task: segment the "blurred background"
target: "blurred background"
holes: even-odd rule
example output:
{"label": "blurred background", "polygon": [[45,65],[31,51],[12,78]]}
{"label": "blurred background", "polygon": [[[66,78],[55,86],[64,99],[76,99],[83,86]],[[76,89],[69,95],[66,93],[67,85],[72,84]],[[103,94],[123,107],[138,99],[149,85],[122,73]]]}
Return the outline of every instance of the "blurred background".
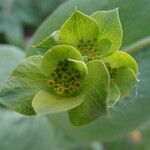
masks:
{"label": "blurred background", "polygon": [[0,0],[0,43],[8,43],[16,45],[22,47],[24,47],[28,38],[30,38],[34,32],[46,17],[52,13],[59,5],[65,1],[66,0],[44,0],[40,1],[34,0]]}
{"label": "blurred background", "polygon": [[98,10],[108,10],[116,8],[119,8],[120,17],[122,24],[124,33],[122,46],[121,49],[125,50],[135,44],[142,43],[132,55],[137,60],[140,69],[139,78],[140,81],[138,86],[134,89],[130,95],[116,105],[111,111],[111,118],[101,118],[89,125],[82,127],[75,128],[70,126],[66,118],[66,114],[59,114],[40,117],[38,116],[29,117],[21,115],[6,109],[2,106],[0,106],[0,150],[150,150],[150,87],[150,68],[149,70],[150,59],[150,0],[99,0],[30,0],[0,0],[0,88],[3,84],[3,83],[11,71],[16,65],[18,63],[27,56],[35,55],[37,54],[36,50],[31,47],[36,44],[56,30],[60,28],[60,27],[73,11],[75,7],[89,15]]}

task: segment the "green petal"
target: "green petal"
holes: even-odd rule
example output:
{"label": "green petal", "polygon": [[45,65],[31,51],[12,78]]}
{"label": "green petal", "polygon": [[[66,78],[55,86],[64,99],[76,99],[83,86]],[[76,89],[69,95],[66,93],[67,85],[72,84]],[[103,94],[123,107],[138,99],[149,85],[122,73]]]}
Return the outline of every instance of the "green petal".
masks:
{"label": "green petal", "polygon": [[108,107],[110,107],[114,106],[117,101],[119,100],[120,96],[121,95],[120,90],[116,83],[115,84],[112,80],[110,83],[110,84],[109,98],[107,99],[109,100],[108,103]]}
{"label": "green petal", "polygon": [[110,73],[111,77],[113,80],[117,85],[118,86],[121,93],[120,97],[122,98],[123,97],[129,94],[129,93],[134,86],[137,82],[137,77],[136,79],[138,72],[138,66],[136,62],[133,57],[126,53],[121,51],[119,51],[115,53],[114,54],[109,56],[104,59],[103,58],[104,62],[108,65],[108,69],[110,66]]}
{"label": "green petal", "polygon": [[44,74],[48,75],[52,72],[53,72],[56,67],[58,64],[58,62],[63,61],[69,58],[72,59],[76,60],[83,61],[83,59],[82,55],[79,53],[80,52],[71,46],[65,45],[58,45],[56,46],[55,46],[45,53],[45,54],[42,60],[42,70]]}
{"label": "green petal", "polygon": [[136,62],[132,56],[131,57],[128,53],[121,51],[119,51],[115,53],[114,54],[107,57],[103,59],[104,62],[110,65],[111,68],[117,69],[121,67],[130,67],[135,73],[136,75],[138,72],[138,66]]}
{"label": "green petal", "polygon": [[83,79],[87,74],[88,70],[88,69],[86,64],[82,61],[70,59],[67,60],[72,63],[74,68],[76,68],[81,74]]}
{"label": "green petal", "polygon": [[102,115],[106,114],[107,112],[107,98],[109,90],[109,83],[110,79],[108,71],[105,65],[102,61],[98,60],[94,60],[92,61],[91,61],[87,64],[88,68],[88,73],[86,78],[85,81],[84,89],[85,93],[84,102],[79,106],[73,109],[68,112],[70,121],[73,125],[78,126],[86,124],[92,121]]}
{"label": "green petal", "polygon": [[116,75],[114,76],[114,80],[115,82],[118,86],[120,90],[121,94],[121,98],[129,94],[129,93],[133,88],[138,81],[136,76],[134,72],[131,68],[127,67],[121,67],[116,71]]}
{"label": "green petal", "polygon": [[67,20],[61,28],[60,31],[60,37],[59,35],[60,40],[68,44],[70,44],[76,46],[83,42],[92,40],[96,38],[98,38],[99,34],[99,30],[98,26],[95,21],[95,20],[88,16],[84,14],[77,10],[75,10],[75,11],[71,17]]}
{"label": "green petal", "polygon": [[58,37],[59,31],[54,31],[56,32],[53,32],[50,36],[45,39],[40,43],[32,47],[34,47],[39,49],[39,53],[42,54],[43,54],[52,47],[57,44],[58,44]]}
{"label": "green petal", "polygon": [[109,51],[107,51],[107,55],[109,53],[113,53],[120,49],[120,48],[122,41],[122,37],[123,33],[122,28],[119,17],[118,10],[119,9],[113,9],[115,10],[105,11],[98,11],[91,15],[93,16],[90,17],[94,18],[99,26],[100,30],[100,39],[106,39],[110,41],[111,43],[111,47]]}
{"label": "green petal", "polygon": [[35,114],[35,113],[31,105],[32,100],[35,94],[42,89],[45,89],[47,84],[46,83],[46,78],[41,72],[41,63],[42,57],[40,56],[32,56],[28,58],[27,58],[20,63],[9,76],[4,85],[0,91],[0,102],[5,106],[20,113],[28,115],[32,115]]}
{"label": "green petal", "polygon": [[44,91],[41,91],[37,93],[34,98],[32,102],[32,105],[36,113],[42,115],[52,113],[54,113],[66,111],[75,107],[76,107],[82,103],[84,99],[84,96],[82,95],[71,97],[58,97],[50,94]]}
{"label": "green petal", "polygon": [[111,44],[110,40],[106,39],[99,39],[98,44],[98,50],[100,53],[100,57],[101,57],[109,53],[110,49],[112,44]]}

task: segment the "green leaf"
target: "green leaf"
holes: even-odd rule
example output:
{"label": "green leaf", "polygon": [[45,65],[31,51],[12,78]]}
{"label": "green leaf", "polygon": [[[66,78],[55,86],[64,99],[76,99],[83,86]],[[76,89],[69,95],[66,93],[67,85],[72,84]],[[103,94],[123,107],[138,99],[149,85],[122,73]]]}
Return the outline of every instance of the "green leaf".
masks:
{"label": "green leaf", "polygon": [[119,51],[115,53],[114,54],[107,57],[103,59],[104,62],[110,65],[111,68],[116,69],[120,68],[121,67],[128,67],[132,69],[135,73],[137,76],[138,70],[138,66],[136,62],[132,56],[125,52]]}
{"label": "green leaf", "polygon": [[119,87],[118,86],[115,82],[111,81],[110,84],[110,88],[108,102],[108,107],[110,107],[114,106],[119,99],[121,94],[120,91]]}
{"label": "green leaf", "polygon": [[20,62],[25,56],[24,52],[20,49],[14,46],[8,45],[2,45],[1,43],[0,48],[0,86],[1,86],[10,72],[11,72],[12,68],[16,66],[16,64]]}
{"label": "green leaf", "polygon": [[55,95],[52,95],[47,92],[43,91],[41,91],[37,93],[34,98],[32,102],[32,105],[36,113],[42,115],[52,113],[54,113],[66,111],[75,107],[76,107],[82,103],[84,99],[84,96],[82,95],[70,97],[59,97]]}
{"label": "green leaf", "polygon": [[45,39],[40,43],[32,47],[38,48],[39,49],[39,53],[42,54],[43,54],[52,47],[56,45],[58,42],[58,37],[59,31],[55,31],[55,32],[50,35],[50,36]]}
{"label": "green leaf", "polygon": [[64,23],[60,30],[60,34],[59,36],[60,40],[68,44],[70,44],[76,47],[77,47],[78,43],[79,45],[81,41],[85,41],[92,40],[98,37],[99,33],[99,29],[96,23],[93,19],[77,10],[75,10],[75,11],[71,17]]}
{"label": "green leaf", "polygon": [[115,82],[118,86],[121,93],[121,98],[129,94],[129,93],[133,88],[138,81],[136,76],[133,70],[128,67],[121,67],[116,71],[116,75],[114,76],[114,80]]}
{"label": "green leaf", "polygon": [[80,52],[73,47],[68,45],[58,45],[54,47],[52,47],[49,51],[48,50],[45,54],[42,60],[42,65],[41,63],[43,73],[47,75],[48,75],[52,72],[53,72],[56,67],[60,61],[63,61],[69,58],[71,59],[83,61],[83,58],[82,55],[79,53]]}
{"label": "green leaf", "polygon": [[42,57],[40,56],[34,56],[27,58],[20,63],[13,71],[9,76],[5,83],[0,92],[0,103],[7,107],[8,108],[16,111],[22,114],[31,115],[35,114],[35,113],[31,105],[34,95],[42,89],[45,89],[47,85],[46,83],[47,79],[41,72],[41,63]]}
{"label": "green leaf", "polygon": [[[1,132],[0,137],[1,144],[0,145],[0,149],[7,150],[25,150],[29,149],[36,150],[42,150],[40,149],[48,150],[50,149],[57,150],[57,144],[61,142],[59,141],[58,143],[55,133],[56,135],[56,132],[54,128],[50,122],[44,117],[27,117],[11,111],[9,110],[1,109],[0,112],[0,128]],[[33,143],[34,140],[34,145]]]}
{"label": "green leaf", "polygon": [[[14,46],[1,44],[0,47],[0,88],[1,88],[8,75],[9,75],[12,70],[13,67],[15,67],[15,65],[21,61],[25,56],[24,52],[22,52],[24,51]],[[1,103],[0,106],[1,107],[2,107]]]}
{"label": "green leaf", "polygon": [[84,101],[82,104],[75,108],[71,110],[69,110],[69,119],[72,124],[76,126],[78,126],[86,124],[103,115],[107,113],[107,99],[109,88],[109,74],[105,65],[102,61],[97,60],[93,60],[87,64],[88,68],[88,72],[87,76],[85,80],[84,91],[85,94]]}
{"label": "green leaf", "polygon": [[111,54],[115,52],[120,49],[120,47],[122,43],[122,39],[123,33],[121,24],[118,12],[118,9],[113,9],[115,10],[105,11],[98,11],[91,15],[91,17],[95,19],[99,27],[100,31],[100,33],[99,38],[102,39],[106,39],[110,41],[111,43],[111,47],[107,53]]}
{"label": "green leaf", "polygon": [[36,117],[34,116],[27,117],[11,111],[9,110],[4,109],[0,109],[0,132],[1,130],[0,139],[1,143],[0,145],[0,149],[3,150],[28,150],[26,149],[33,150],[62,150],[72,150],[79,149],[86,150],[90,148],[92,150],[97,150],[95,149],[94,148],[94,143],[90,142],[83,142],[70,138],[69,137],[64,135],[55,128],[54,127],[45,116],[40,116]]}

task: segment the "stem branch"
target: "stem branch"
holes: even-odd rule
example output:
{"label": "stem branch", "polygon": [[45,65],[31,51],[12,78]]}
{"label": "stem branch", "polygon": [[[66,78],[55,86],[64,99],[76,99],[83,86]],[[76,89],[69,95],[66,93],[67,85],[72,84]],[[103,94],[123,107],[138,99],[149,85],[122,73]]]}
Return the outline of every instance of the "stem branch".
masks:
{"label": "stem branch", "polygon": [[128,53],[132,54],[138,52],[139,50],[143,50],[142,49],[147,47],[150,46],[150,36],[147,37],[136,42],[124,48],[124,50]]}

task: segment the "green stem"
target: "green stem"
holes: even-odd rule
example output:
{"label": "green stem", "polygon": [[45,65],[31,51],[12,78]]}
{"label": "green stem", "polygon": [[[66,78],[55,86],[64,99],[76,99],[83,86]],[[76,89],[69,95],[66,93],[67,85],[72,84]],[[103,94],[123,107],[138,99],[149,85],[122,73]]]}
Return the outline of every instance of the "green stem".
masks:
{"label": "green stem", "polygon": [[124,50],[128,53],[132,54],[138,52],[138,51],[143,49],[149,46],[150,46],[150,36],[147,37],[136,42],[130,45],[129,46],[124,48]]}

